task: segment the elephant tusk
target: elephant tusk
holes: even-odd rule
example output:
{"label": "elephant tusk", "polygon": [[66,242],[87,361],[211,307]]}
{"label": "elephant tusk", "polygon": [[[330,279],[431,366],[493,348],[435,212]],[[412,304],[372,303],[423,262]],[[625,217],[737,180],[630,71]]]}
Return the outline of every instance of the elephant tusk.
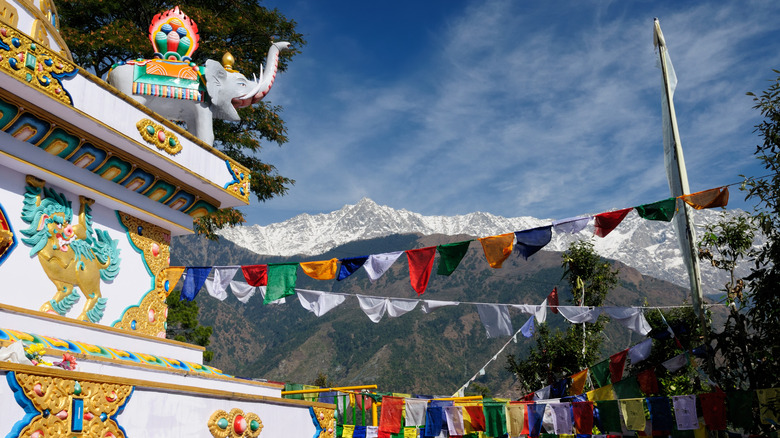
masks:
{"label": "elephant tusk", "polygon": [[239,97],[232,99],[232,102],[235,107],[240,108],[257,103],[264,98],[271,88],[274,82],[277,70],[279,58],[279,52],[282,50],[288,50],[290,45],[288,42],[277,42],[272,45],[267,56],[267,60],[266,65],[272,68],[263,70],[262,64],[260,67],[260,78],[255,77],[255,85],[252,90]]}

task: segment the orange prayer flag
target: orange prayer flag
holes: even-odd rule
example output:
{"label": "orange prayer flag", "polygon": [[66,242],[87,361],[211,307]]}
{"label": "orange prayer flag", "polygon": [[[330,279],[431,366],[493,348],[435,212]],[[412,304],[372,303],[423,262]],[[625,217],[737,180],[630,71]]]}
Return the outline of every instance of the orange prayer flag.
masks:
{"label": "orange prayer flag", "polygon": [[583,393],[588,373],[588,368],[571,376],[571,383],[569,389],[569,395],[578,395]]}
{"label": "orange prayer flag", "polygon": [[721,187],[681,196],[681,199],[695,209],[700,209],[722,207],[727,206],[729,198],[729,192],[728,187]]}
{"label": "orange prayer flag", "polygon": [[169,267],[163,270],[163,279],[164,283],[163,285],[166,297],[173,290],[185,271],[186,267]]}
{"label": "orange prayer flag", "polygon": [[338,259],[334,258],[326,261],[316,261],[300,263],[300,266],[306,275],[318,280],[331,280],[335,278],[338,268]]}
{"label": "orange prayer flag", "polygon": [[496,268],[501,268],[504,261],[511,255],[515,236],[513,232],[504,234],[477,239],[481,242],[485,256],[491,267]]}

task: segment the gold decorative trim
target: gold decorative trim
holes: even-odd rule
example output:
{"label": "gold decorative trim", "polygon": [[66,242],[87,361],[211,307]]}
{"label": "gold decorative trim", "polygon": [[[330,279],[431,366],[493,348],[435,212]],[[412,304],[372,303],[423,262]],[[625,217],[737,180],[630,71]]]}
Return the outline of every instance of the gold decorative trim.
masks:
{"label": "gold decorative trim", "polygon": [[210,417],[207,423],[210,432],[214,438],[255,438],[259,435],[263,428],[262,422],[257,414],[251,412],[245,413],[240,409],[234,408],[228,413],[223,410],[216,410]]}
{"label": "gold decorative trim", "polygon": [[23,365],[10,362],[0,362],[0,370],[19,371],[26,373],[59,377],[70,379],[78,379],[106,383],[113,383],[133,386],[137,388],[147,388],[155,390],[202,395],[215,398],[229,399],[235,401],[247,401],[264,402],[282,405],[321,408],[334,412],[333,404],[290,399],[261,395],[241,393],[214,389],[182,385],[127,378],[108,376],[101,374],[87,373],[76,371],[68,371],[57,368],[43,368],[30,365]]}
{"label": "gold decorative trim", "polygon": [[320,427],[322,429],[318,437],[319,438],[335,438],[336,419],[335,418],[335,409],[322,407],[312,407]]}
{"label": "gold decorative trim", "polygon": [[230,161],[226,161],[228,169],[233,179],[233,181],[227,184],[224,188],[236,196],[242,198],[248,205],[250,194],[250,178],[251,176],[246,169],[241,166],[236,166],[234,167],[235,163]]}
{"label": "gold decorative trim", "polygon": [[26,410],[33,407],[37,412],[19,432],[18,436],[32,437],[61,436],[68,434],[79,434],[83,437],[124,437],[124,433],[117,423],[115,417],[129,400],[134,388],[128,385],[103,383],[86,380],[67,379],[44,375],[15,372],[15,377],[18,387],[13,388],[16,398],[21,406],[24,402]]}
{"label": "gold decorative trim", "polygon": [[[40,0],[41,8],[37,7],[34,3],[29,0],[16,0],[17,3],[28,11],[32,15],[42,21],[52,39],[59,45],[60,49],[61,55],[72,62],[72,55],[65,41],[59,33],[59,15],[54,4],[51,0]],[[51,24],[51,16],[55,16],[56,25]],[[45,41],[48,46],[49,41]],[[16,28],[17,24],[12,26]]]}
{"label": "gold decorative trim", "polygon": [[171,155],[176,155],[182,150],[182,146],[179,141],[176,135],[165,130],[163,126],[148,119],[142,119],[135,124],[142,137],[146,142]]}
{"label": "gold decorative trim", "polygon": [[[0,69],[19,80],[65,104],[72,105],[72,100],[69,94],[61,84],[60,79],[70,77],[77,73],[78,67],[50,49],[12,27],[0,23],[0,46],[4,51],[0,60]],[[32,30],[40,36],[46,37],[45,25],[37,19]]]}

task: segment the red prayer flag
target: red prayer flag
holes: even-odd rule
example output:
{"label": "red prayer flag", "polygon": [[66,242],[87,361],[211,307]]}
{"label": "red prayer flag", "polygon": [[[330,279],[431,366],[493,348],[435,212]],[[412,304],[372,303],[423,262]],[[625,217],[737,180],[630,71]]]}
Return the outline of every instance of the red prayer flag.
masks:
{"label": "red prayer flag", "polygon": [[464,406],[464,408],[468,414],[471,420],[471,425],[474,431],[485,431],[485,419],[483,410],[482,406]]}
{"label": "red prayer flag", "polygon": [[559,313],[557,307],[559,303],[557,289],[557,287],[554,287],[554,288],[547,297],[548,306],[553,313],[557,314]]}
{"label": "red prayer flag", "polygon": [[657,379],[654,368],[650,368],[641,372],[637,376],[637,380],[639,384],[641,391],[646,395],[650,395],[659,393],[659,388]]}
{"label": "red prayer flag", "polygon": [[242,271],[246,280],[249,285],[254,286],[267,286],[267,275],[268,269],[267,265],[247,265],[242,267]]}
{"label": "red prayer flag", "polygon": [[395,434],[401,432],[401,421],[404,404],[403,398],[386,396],[382,398],[380,421],[379,422],[379,432]]}
{"label": "red prayer flag", "polygon": [[698,394],[701,403],[705,424],[709,430],[726,430],[726,425],[727,417],[725,409],[726,392],[716,392],[712,393]]}
{"label": "red prayer flag", "polygon": [[595,234],[600,237],[605,237],[621,223],[626,216],[633,208],[627,208],[625,209],[602,213],[594,216],[595,220]]}
{"label": "red prayer flag", "polygon": [[585,434],[589,435],[592,434],[593,420],[593,403],[589,401],[584,402],[573,402],[572,407],[575,426],[578,434]]}
{"label": "red prayer flag", "polygon": [[409,266],[410,280],[412,286],[418,295],[422,295],[427,287],[434,262],[436,246],[423,248],[406,251]]}
{"label": "red prayer flag", "polygon": [[622,378],[625,363],[628,351],[628,349],[610,356],[609,363],[609,367],[612,384],[613,383],[619,382]]}

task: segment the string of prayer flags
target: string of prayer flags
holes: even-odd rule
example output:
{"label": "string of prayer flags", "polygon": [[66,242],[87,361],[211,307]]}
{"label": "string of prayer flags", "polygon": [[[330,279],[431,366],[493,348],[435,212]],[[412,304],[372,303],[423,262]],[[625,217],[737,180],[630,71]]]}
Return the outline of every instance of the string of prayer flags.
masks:
{"label": "string of prayer flags", "polygon": [[547,309],[547,298],[539,305],[529,305],[525,304],[519,305],[511,305],[512,307],[517,309],[525,313],[533,315],[536,320],[536,322],[541,324],[546,321]]}
{"label": "string of prayer flags", "polygon": [[626,216],[633,208],[627,208],[610,212],[601,213],[594,216],[595,222],[595,234],[600,237],[605,237],[621,223]]}
{"label": "string of prayer flags", "polygon": [[644,316],[642,308],[632,307],[617,307],[607,306],[602,308],[604,312],[608,314],[611,318],[627,328],[640,334],[646,336],[652,329]]}
{"label": "string of prayer flags", "polygon": [[452,274],[467,253],[471,240],[465,241],[439,245],[436,247],[440,256],[437,271],[437,275],[441,275],[448,276]]}
{"label": "string of prayer flags", "polygon": [[346,295],[301,289],[296,289],[300,304],[305,309],[313,313],[318,317],[322,316],[334,308],[342,304],[346,299]]}
{"label": "string of prayer flags", "polygon": [[558,314],[558,306],[559,302],[557,290],[557,287],[554,287],[552,291],[548,294],[546,301],[548,306],[550,307],[550,309],[553,313]]}
{"label": "string of prayer flags", "polygon": [[590,323],[595,323],[602,312],[602,308],[586,306],[560,306],[555,310],[558,310],[562,316],[570,322],[578,324],[587,322]]}
{"label": "string of prayer flags", "polygon": [[672,220],[676,211],[677,198],[672,197],[667,199],[648,204],[645,204],[635,207],[640,217],[647,220],[665,221],[668,222]]}
{"label": "string of prayer flags", "polygon": [[183,287],[182,287],[180,300],[192,301],[203,286],[211,270],[211,267],[187,267],[184,279]]}
{"label": "string of prayer flags", "polygon": [[486,330],[488,338],[504,336],[511,336],[514,332],[507,306],[503,305],[489,304],[476,304],[477,309],[480,319]]}
{"label": "string of prayer flags", "polygon": [[344,258],[340,260],[341,264],[338,273],[337,282],[345,279],[351,275],[364,265],[368,258],[368,256],[360,256],[354,257]]}
{"label": "string of prayer flags", "polygon": [[552,226],[557,232],[562,233],[576,234],[585,229],[591,218],[591,216],[584,217],[576,217],[553,221]]}
{"label": "string of prayer flags", "polygon": [[696,399],[694,395],[680,395],[676,396],[672,396],[672,401],[675,412],[676,425],[678,430],[694,430],[699,428],[699,424],[696,406]]}
{"label": "string of prayer flags", "polygon": [[323,261],[301,262],[300,266],[304,273],[310,277],[317,280],[331,280],[335,278],[338,270],[338,259],[334,258],[332,259]]}
{"label": "string of prayer flags", "polygon": [[511,255],[515,236],[513,232],[499,235],[487,237],[485,237],[478,239],[482,245],[485,257],[491,267],[497,269],[501,268],[504,261]]}
{"label": "string of prayer flags", "polygon": [[636,431],[644,431],[646,423],[644,413],[644,399],[640,398],[634,398],[632,399],[623,399],[619,400],[619,403],[626,429]]}
{"label": "string of prayer flags", "polygon": [[207,278],[205,284],[204,284],[209,295],[223,302],[228,297],[227,289],[236,272],[239,268],[239,266],[224,266],[222,267],[214,267],[211,273]]}
{"label": "string of prayer flags", "polygon": [[622,378],[623,373],[626,360],[628,352],[628,349],[622,351],[612,355],[609,359],[609,366],[610,376],[612,383],[619,382]]}
{"label": "string of prayer flags", "polygon": [[411,285],[418,295],[422,295],[427,287],[432,270],[436,251],[436,247],[425,247],[406,251],[409,268]]}
{"label": "string of prayer flags", "polygon": [[726,430],[726,414],[725,410],[726,406],[725,402],[726,398],[726,393],[722,391],[718,392],[699,394],[698,397],[701,405],[705,423],[709,430]]}
{"label": "string of prayer flags", "polygon": [[701,209],[723,207],[727,206],[729,198],[729,191],[727,186],[725,187],[715,188],[686,195],[681,196],[682,200],[695,209]]}
{"label": "string of prayer flags", "polygon": [[526,260],[531,256],[540,250],[550,242],[552,237],[552,225],[551,225],[515,232],[515,236],[517,241],[517,251]]}
{"label": "string of prayer flags", "polygon": [[371,282],[373,283],[377,281],[395,262],[405,251],[397,251],[370,255],[363,266]]}

